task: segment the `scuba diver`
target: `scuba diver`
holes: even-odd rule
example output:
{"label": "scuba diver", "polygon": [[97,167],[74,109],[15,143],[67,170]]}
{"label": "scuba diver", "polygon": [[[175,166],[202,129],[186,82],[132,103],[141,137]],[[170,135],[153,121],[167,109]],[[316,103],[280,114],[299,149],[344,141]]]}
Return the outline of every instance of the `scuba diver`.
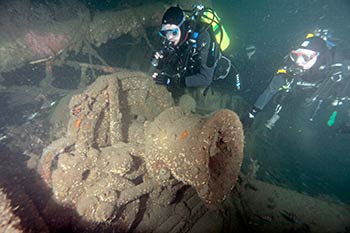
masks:
{"label": "scuba diver", "polygon": [[[163,40],[163,48],[155,53],[151,63],[158,71],[153,73],[152,76],[156,84],[167,86],[169,90],[185,87],[206,87],[205,94],[214,80],[225,79],[233,66],[231,61],[221,54],[230,45],[230,40],[217,15],[213,10],[202,5],[196,5],[192,11],[187,15],[179,6],[169,8],[163,15],[161,29],[159,33]],[[239,79],[238,72],[236,72],[237,87],[239,88]]]}
{"label": "scuba diver", "polygon": [[[270,119],[265,124],[266,128],[272,129],[281,116],[279,114],[283,107],[283,102],[287,95],[292,92],[296,93],[301,90],[304,93],[308,94],[304,106],[309,107],[312,111],[308,120],[313,121],[320,110],[325,105],[332,110],[332,112],[327,123],[329,127],[333,126],[337,118],[338,111],[350,106],[350,60],[345,60],[341,53],[335,50],[336,46],[330,39],[330,36],[327,30],[318,29],[313,32],[308,34],[304,40],[297,49],[291,51],[285,59],[284,65],[278,69],[275,75],[269,85],[256,101],[253,108],[246,114],[242,118],[242,122],[245,128],[249,127],[253,121],[257,113],[263,109],[277,93],[281,93],[280,99],[276,104],[274,113]],[[338,130],[338,132],[346,133],[350,133],[350,118],[349,109],[344,111],[347,114],[345,123]]]}

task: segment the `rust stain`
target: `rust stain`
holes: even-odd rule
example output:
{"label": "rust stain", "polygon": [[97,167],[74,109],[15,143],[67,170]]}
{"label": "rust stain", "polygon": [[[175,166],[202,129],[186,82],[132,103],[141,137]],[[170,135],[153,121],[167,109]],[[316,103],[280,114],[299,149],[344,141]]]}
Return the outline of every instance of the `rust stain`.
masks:
{"label": "rust stain", "polygon": [[184,130],[181,134],[180,139],[183,140],[187,138],[189,133],[187,130]]}
{"label": "rust stain", "polygon": [[109,73],[113,73],[117,72],[117,69],[113,67],[107,66],[101,66],[101,68],[104,72]]}
{"label": "rust stain", "polygon": [[75,123],[75,128],[80,128],[81,123],[81,119],[77,119]]}

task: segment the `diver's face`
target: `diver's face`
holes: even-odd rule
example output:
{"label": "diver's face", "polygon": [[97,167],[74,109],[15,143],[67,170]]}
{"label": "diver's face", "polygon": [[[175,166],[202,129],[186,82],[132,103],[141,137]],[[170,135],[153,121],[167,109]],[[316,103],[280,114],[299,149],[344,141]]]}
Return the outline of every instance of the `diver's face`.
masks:
{"label": "diver's face", "polygon": [[172,24],[163,24],[161,29],[159,33],[162,37],[166,38],[169,42],[171,42],[176,46],[180,41],[181,35],[181,31],[178,25]]}
{"label": "diver's face", "polygon": [[307,70],[314,66],[314,65],[316,62],[319,54],[317,52],[307,49],[299,48],[299,49],[291,51],[290,56],[291,60],[297,64],[300,67],[305,70]]}

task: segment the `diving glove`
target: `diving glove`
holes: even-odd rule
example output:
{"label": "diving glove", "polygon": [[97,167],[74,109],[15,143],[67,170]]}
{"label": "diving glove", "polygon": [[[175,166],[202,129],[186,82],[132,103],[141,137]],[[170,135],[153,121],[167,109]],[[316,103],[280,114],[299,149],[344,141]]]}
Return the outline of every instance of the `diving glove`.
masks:
{"label": "diving glove", "polygon": [[153,73],[152,77],[156,84],[160,85],[164,85],[169,87],[173,87],[179,85],[179,79],[178,77],[174,77],[169,75],[164,72],[160,72],[162,73]]}
{"label": "diving glove", "polygon": [[242,123],[244,128],[249,128],[253,122],[256,116],[256,115],[260,110],[254,107],[250,111],[243,116],[241,120]]}
{"label": "diving glove", "polygon": [[254,107],[253,107],[249,113],[248,112],[248,117],[252,119],[254,119],[256,115],[260,110]]}

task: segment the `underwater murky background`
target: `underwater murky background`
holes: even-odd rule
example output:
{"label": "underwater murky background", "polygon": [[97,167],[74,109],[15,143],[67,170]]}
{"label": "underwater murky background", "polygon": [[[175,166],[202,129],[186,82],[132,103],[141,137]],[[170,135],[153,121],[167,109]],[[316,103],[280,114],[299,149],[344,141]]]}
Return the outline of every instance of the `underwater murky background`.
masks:
{"label": "underwater murky background", "polygon": [[[301,106],[302,97],[298,97],[291,95],[281,114],[281,118],[271,132],[268,128],[261,127],[272,115],[275,102],[273,101],[261,112],[253,128],[246,136],[246,144],[244,170],[251,159],[259,161],[260,168],[256,178],[272,183],[322,198],[350,202],[350,134],[340,134],[336,132],[337,123],[333,128],[327,127],[327,121],[333,109],[325,107],[318,112],[313,122],[309,121],[312,111]],[[213,7],[221,17],[225,27],[231,38],[231,44],[228,53],[239,68],[241,76],[242,89],[239,93],[232,88],[232,95],[239,95],[252,105],[268,84],[274,73],[290,50],[298,45],[302,41],[306,34],[317,28],[328,29],[337,45],[337,49],[343,49],[350,51],[349,39],[350,35],[350,2],[345,0],[341,1],[313,0],[308,1],[268,0],[263,1],[255,0],[248,1],[242,0],[222,0],[213,2]],[[90,8],[102,10],[118,5],[116,1],[86,1]],[[255,45],[256,51],[252,59],[247,59],[246,48]],[[221,92],[227,92],[231,94],[229,90],[223,88]],[[138,5],[136,0],[133,4]]]}
{"label": "underwater murky background", "polygon": [[[258,160],[261,166],[258,175],[260,179],[316,196],[350,202],[350,134],[338,134],[336,130],[337,124],[333,128],[327,127],[327,121],[333,110],[329,107],[324,106],[315,117],[313,122],[308,120],[311,115],[310,109],[303,108],[300,103],[302,99],[292,95],[290,99],[283,108],[280,119],[272,130],[260,130],[261,127],[247,135],[246,149],[245,156]],[[279,1],[268,0],[264,1],[239,1],[215,1],[215,9],[222,14],[226,27],[232,36],[234,48],[242,76],[243,89],[241,94],[252,104],[268,84],[274,73],[290,49],[298,45],[307,33],[317,28],[329,29],[337,44],[337,49],[344,49],[349,50],[350,23],[350,1],[326,1],[320,0],[304,1],[300,0],[294,1],[283,0]],[[271,117],[276,104],[272,100],[258,118],[256,124],[263,124]],[[256,47],[256,57],[249,61],[240,58],[244,56],[245,48],[252,45]],[[346,107],[348,112],[350,107],[348,103]]]}
{"label": "underwater murky background", "polygon": [[[247,134],[244,169],[251,159],[259,161],[260,167],[257,175],[259,179],[328,200],[339,200],[350,203],[350,153],[349,134],[337,134],[336,129],[337,125],[330,129],[326,124],[333,109],[328,108],[320,109],[313,122],[309,121],[312,111],[301,106],[302,97],[298,97],[291,95],[281,114],[281,118],[271,131],[261,126],[271,117],[276,103],[273,100],[259,116],[254,128]],[[289,1],[285,0],[279,1],[270,0],[262,1],[223,0],[214,2],[214,8],[222,18],[225,27],[231,38],[231,46],[228,53],[239,68],[241,75],[242,89],[239,93],[232,88],[232,95],[240,95],[251,104],[258,98],[289,51],[300,43],[307,33],[317,28],[329,29],[338,48],[349,50],[350,46],[347,42],[350,35],[350,2],[345,0],[333,2],[323,0],[301,1]],[[252,59],[247,59],[246,47],[255,46],[256,52]],[[226,88],[221,92],[228,92]]]}

